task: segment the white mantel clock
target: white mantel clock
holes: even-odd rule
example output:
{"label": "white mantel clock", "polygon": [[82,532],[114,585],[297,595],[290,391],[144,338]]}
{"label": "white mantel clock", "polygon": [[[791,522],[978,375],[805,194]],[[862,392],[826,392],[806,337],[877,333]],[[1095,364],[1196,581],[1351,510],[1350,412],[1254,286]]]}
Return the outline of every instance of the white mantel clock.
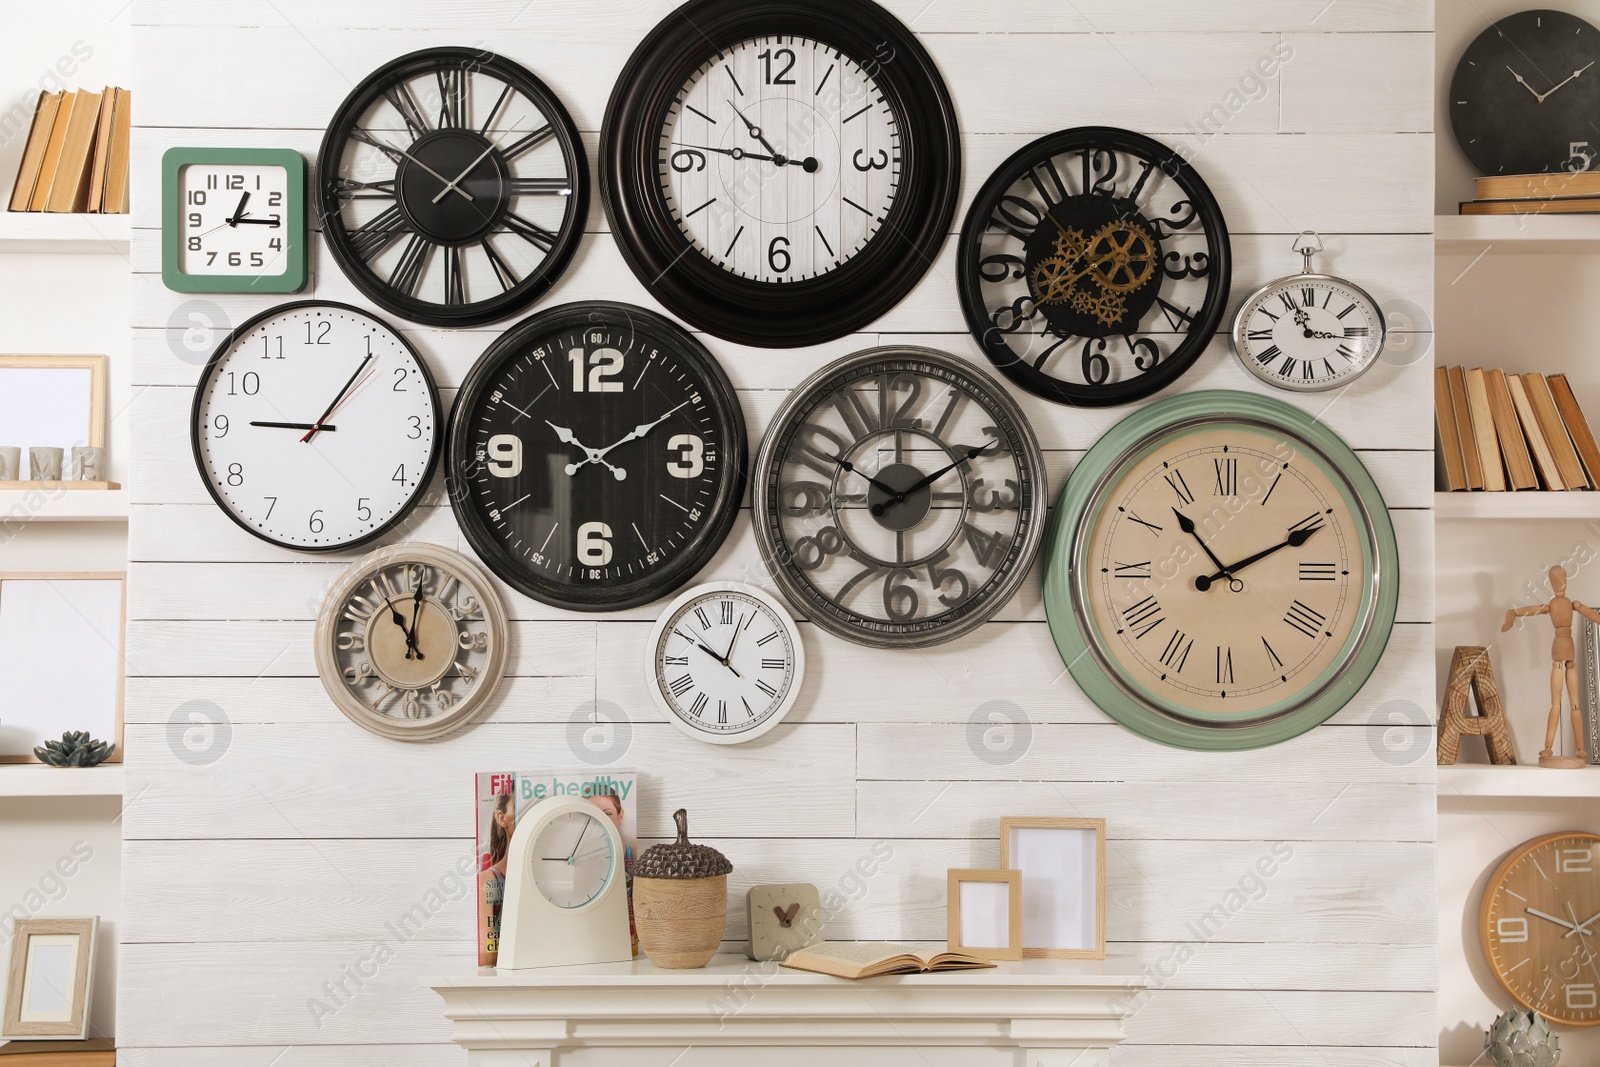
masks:
{"label": "white mantel clock", "polygon": [[624,846],[617,828],[597,806],[581,798],[553,797],[538,804],[519,820],[509,848],[498,965],[500,971],[569,965],[626,962],[633,958],[623,864]]}

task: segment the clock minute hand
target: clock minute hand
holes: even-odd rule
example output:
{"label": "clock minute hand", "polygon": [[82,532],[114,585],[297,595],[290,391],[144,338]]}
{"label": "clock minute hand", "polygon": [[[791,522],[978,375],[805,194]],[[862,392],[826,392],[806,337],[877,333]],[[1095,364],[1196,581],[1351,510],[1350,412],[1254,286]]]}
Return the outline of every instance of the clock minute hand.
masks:
{"label": "clock minute hand", "polygon": [[678,411],[687,405],[692,401],[684,401],[668,411],[652,422],[637,425],[632,431],[606,448],[598,450],[597,455],[603,456],[621,445],[643,437]]}
{"label": "clock minute hand", "polygon": [[1563,937],[1570,937],[1576,934],[1591,934],[1594,932],[1588,928],[1600,918],[1600,912],[1598,912],[1583,922],[1579,923]]}
{"label": "clock minute hand", "polygon": [[356,382],[362,372],[375,356],[368,354],[362,361],[341,389],[318,418],[312,428],[300,439],[302,443],[309,442],[318,431],[322,424],[340,403]]}
{"label": "clock minute hand", "polygon": [[1237,572],[1287,547],[1302,547],[1313,534],[1322,528],[1320,524],[1316,526],[1292,530],[1285,541],[1256,553],[1225,568],[1207,579],[1208,584],[1223,576],[1235,577]]}
{"label": "clock minute hand", "polygon": [[415,165],[438,180],[470,202],[475,198],[464,190],[454,186],[449,179],[407,152],[383,141],[364,130],[358,128],[350,134],[353,138],[377,148],[391,158],[402,157],[410,161]]}
{"label": "clock minute hand", "polygon": [[1567,929],[1571,932],[1577,932],[1583,927],[1534,908],[1524,908],[1526,913],[1554,923]]}
{"label": "clock minute hand", "polygon": [[1595,64],[1593,60],[1591,63],[1576,71],[1570,76],[1554,86],[1543,94],[1539,96],[1539,102],[1542,102],[1566,84],[1578,78],[1585,71]]}
{"label": "clock minute hand", "polygon": [[727,101],[730,107],[744,124],[749,134],[753,137],[771,154],[775,163],[782,166],[788,158],[780,153],[763,135],[761,128],[746,118],[731,99]]}
{"label": "clock minute hand", "polygon": [[927,487],[952,470],[964,464],[995,445],[999,442],[991,441],[981,446],[969,446],[965,456],[924,477],[904,490],[895,492],[890,499],[873,505],[870,510],[876,516],[881,516],[890,508],[904,502],[912,495]]}
{"label": "clock minute hand", "polygon": [[616,480],[625,480],[627,471],[612,464],[603,458],[603,452],[590,448],[577,439],[569,428],[558,426],[548,420],[544,420],[555,432],[562,443],[574,445],[585,453],[585,459],[577,463],[568,463],[564,468],[565,473],[570,477],[588,463],[599,463],[611,470]]}

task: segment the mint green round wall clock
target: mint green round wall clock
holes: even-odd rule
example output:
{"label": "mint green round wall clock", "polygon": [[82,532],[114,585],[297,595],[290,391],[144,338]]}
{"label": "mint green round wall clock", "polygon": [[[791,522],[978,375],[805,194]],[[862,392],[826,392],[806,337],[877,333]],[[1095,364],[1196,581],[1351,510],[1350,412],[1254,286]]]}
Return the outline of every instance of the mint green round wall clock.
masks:
{"label": "mint green round wall clock", "polygon": [[1371,674],[1387,643],[1396,613],[1399,574],[1396,541],[1384,500],[1366,469],[1343,441],[1309,415],[1280,400],[1238,392],[1204,391],[1173,397],[1138,411],[1110,430],[1079,462],[1061,493],[1045,543],[1044,586],[1048,622],[1063,660],[1086,695],[1115,720],[1145,736],[1168,745],[1205,750],[1237,750],[1279,743],[1320,725],[1346,704]]}

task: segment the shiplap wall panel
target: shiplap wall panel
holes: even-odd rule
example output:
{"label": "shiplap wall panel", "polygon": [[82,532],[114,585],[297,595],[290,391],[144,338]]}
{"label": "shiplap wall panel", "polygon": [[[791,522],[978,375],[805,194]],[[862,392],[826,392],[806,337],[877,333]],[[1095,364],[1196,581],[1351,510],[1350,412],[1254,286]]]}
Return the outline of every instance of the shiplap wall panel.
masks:
{"label": "shiplap wall panel", "polygon": [[[336,103],[374,66],[416,46],[480,43],[528,65],[565,100],[592,156],[610,84],[638,38],[675,0],[393,0],[134,0],[141,104],[133,152],[133,427],[126,838],[119,1046],[132,1067],[377,1067],[463,1063],[420,976],[471,969],[471,913],[464,899],[448,903],[334,1014],[315,1019],[308,1002],[393,935],[387,927],[470,850],[472,770],[584,765],[572,733],[596,699],[622,710],[632,743],[611,765],[639,770],[641,846],[666,834],[679,804],[736,862],[727,947],[745,930],[737,897],[750,882],[806,879],[840,889],[875,843],[894,855],[829,925],[841,937],[941,937],[946,867],[994,864],[1000,815],[1056,812],[1107,817],[1110,967],[1158,968],[1180,945],[1194,953],[1134,1014],[1115,1067],[1425,1067],[1433,1062],[1434,900],[1432,545],[1429,323],[1432,295],[1432,0],[1074,0],[888,0],[941,64],[964,127],[961,212],[998,162],[1040,133],[1076,124],[1126,125],[1184,148],[1218,197],[1234,235],[1233,309],[1258,284],[1298,269],[1288,241],[1303,228],[1322,231],[1329,254],[1319,265],[1358,280],[1405,323],[1385,363],[1345,391],[1305,397],[1265,390],[1237,366],[1222,335],[1167,395],[1204,387],[1269,392],[1318,416],[1358,450],[1384,491],[1402,548],[1401,622],[1375,675],[1329,724],[1272,750],[1200,755],[1151,744],[1104,718],[1064,673],[1043,618],[1037,570],[997,621],[953,643],[915,652],[876,653],[803,628],[812,667],[792,719],[762,740],[728,749],[694,743],[662,721],[644,692],[640,660],[654,606],[600,617],[552,610],[501,588],[514,622],[512,676],[477,725],[439,743],[405,746],[367,735],[338,714],[313,674],[310,622],[326,587],[360,550],[309,557],[251,539],[215,510],[192,466],[187,423],[191,389],[210,349],[184,330],[237,325],[275,301],[168,293],[159,281],[159,158],[172,145],[284,146],[314,157]],[[947,241],[914,293],[863,332],[800,351],[761,351],[702,336],[740,390],[754,448],[788,390],[830,359],[880,343],[927,343],[988,366],[965,330],[954,290],[954,243]],[[605,297],[658,308],[622,263],[595,196],[577,260],[544,303]],[[1014,391],[1046,449],[1053,492],[1092,442],[1131,409],[1066,409]],[[464,374],[505,325],[453,332],[395,321],[425,357],[449,405]],[[205,767],[178,758],[172,720],[196,700],[222,710],[232,732],[223,758]],[[1009,765],[977,758],[971,716],[998,698],[1027,716],[1030,741]],[[465,547],[436,478],[423,506],[390,537]],[[1190,927],[1230,899],[1259,858],[1287,841],[1294,855],[1212,935]],[[745,517],[702,577],[769,581]],[[372,307],[339,272],[314,234],[310,296]],[[569,1067],[667,1067],[676,1053],[572,1056]],[[1275,49],[1291,53],[1255,98],[1243,78]],[[984,1056],[927,1054],[925,1067],[988,1067]],[[878,1063],[878,1056],[843,1051],[840,1064]],[[731,1067],[736,1058],[698,1057],[700,1067]]]}

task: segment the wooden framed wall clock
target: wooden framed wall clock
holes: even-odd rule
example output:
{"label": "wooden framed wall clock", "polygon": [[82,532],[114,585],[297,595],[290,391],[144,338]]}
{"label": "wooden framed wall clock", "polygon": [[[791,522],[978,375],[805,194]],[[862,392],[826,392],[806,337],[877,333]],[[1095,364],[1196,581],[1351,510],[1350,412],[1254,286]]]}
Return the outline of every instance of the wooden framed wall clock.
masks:
{"label": "wooden framed wall clock", "polygon": [[1021,584],[1042,540],[1047,480],[1041,452],[1023,413],[1002,386],[960,358],[926,348],[899,346],[866,350],[822,368],[799,385],[776,414],[756,461],[752,505],[757,541],[781,591],[817,625],[850,641],[878,647],[920,647],[953,639],[992,618]]}
{"label": "wooden framed wall clock", "polygon": [[1203,391],[1172,397],[1138,411],[1103,436],[1073,471],[1058,501],[1044,553],[1045,610],[1058,650],[1081,689],[1103,711],[1132,730],[1165,744],[1213,751],[1279,743],[1311,729],[1337,712],[1370,676],[1386,645],[1396,613],[1399,576],[1395,536],[1382,496],[1355,454],[1318,420],[1274,398],[1229,391]]}
{"label": "wooden framed wall clock", "polygon": [[317,621],[314,645],[318,674],[335,705],[358,726],[393,740],[430,740],[459,729],[473,719],[493,697],[505,673],[508,653],[508,622],[497,592],[475,564],[458,553],[431,544],[407,543],[381,548],[350,565],[328,592]]}
{"label": "wooden framed wall clock", "polygon": [[601,140],[601,191],[612,230],[633,272],[667,308],[701,329],[740,343],[770,347],[804,347],[842,336],[874,320],[905,296],[929,268],[953,218],[960,177],[959,136],[953,104],[932,60],[908,28],[870,0],[692,0],[663,21],[640,43],[617,82],[606,111]]}
{"label": "wooden framed wall clock", "polygon": [[1197,171],[1170,148],[1144,135],[1114,128],[1086,127],[1050,134],[1023,147],[1002,164],[976,194],[963,225],[958,246],[957,277],[964,316],[986,356],[1015,384],[1052,401],[1090,407],[1125,403],[1150,396],[1185,373],[1210,342],[1225,314],[1231,278],[1231,243],[1220,207]]}
{"label": "wooden framed wall clock", "polygon": [[273,544],[308,551],[333,551],[366,543],[395,526],[415,506],[438,462],[443,425],[438,394],[426,364],[397,331],[366,311],[333,302],[309,301],[282,305],[248,320],[223,340],[204,370],[191,407],[191,447],[200,476],[217,505],[241,528]]}
{"label": "wooden framed wall clock", "polygon": [[1595,866],[1600,837],[1588,832],[1567,831],[1540,836],[1514,849],[1492,874],[1484,890],[1480,914],[1480,931],[1486,960],[1498,983],[1523,1007],[1539,1013],[1557,1025],[1585,1027],[1600,1025],[1600,974],[1595,941],[1600,913],[1600,870]]}
{"label": "wooden framed wall clock", "polygon": [[441,46],[404,55],[368,75],[340,105],[325,133],[319,153],[318,208],[328,249],[352,284],[381,307],[410,320],[444,327],[466,327],[501,320],[527,308],[548,290],[567,267],[582,235],[590,198],[587,162],[576,128],[562,105],[540,80],[514,61],[479,49]]}
{"label": "wooden framed wall clock", "polygon": [[679,587],[709,562],[732,528],[743,497],[748,447],[743,413],[732,386],[716,359],[690,334],[666,318],[627,304],[590,302],[562,305],[537,314],[504,333],[474,365],[458,393],[449,428],[447,477],[452,505],[469,543],[492,571],[535,600],[574,610],[610,610],[647,603]]}
{"label": "wooden framed wall clock", "polygon": [[164,285],[177,292],[292,293],[301,291],[307,283],[305,161],[299,153],[288,149],[174,147],[164,152],[162,166],[162,273]]}

